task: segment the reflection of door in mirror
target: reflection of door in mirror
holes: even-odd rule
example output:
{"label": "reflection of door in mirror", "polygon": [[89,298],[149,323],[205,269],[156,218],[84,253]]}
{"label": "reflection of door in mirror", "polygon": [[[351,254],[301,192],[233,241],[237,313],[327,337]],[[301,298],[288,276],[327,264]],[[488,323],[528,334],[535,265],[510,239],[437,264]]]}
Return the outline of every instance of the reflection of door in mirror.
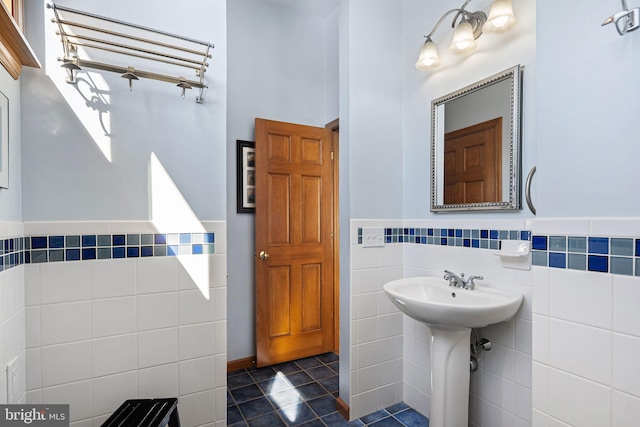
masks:
{"label": "reflection of door in mirror", "polygon": [[495,202],[502,201],[502,116],[494,119],[445,134],[444,149],[444,204],[457,204]]}

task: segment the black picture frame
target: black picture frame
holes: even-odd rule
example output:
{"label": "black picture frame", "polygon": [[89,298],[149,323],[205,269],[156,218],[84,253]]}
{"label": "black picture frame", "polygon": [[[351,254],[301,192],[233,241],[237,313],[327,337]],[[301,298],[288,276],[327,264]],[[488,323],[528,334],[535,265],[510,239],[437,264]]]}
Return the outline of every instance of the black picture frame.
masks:
{"label": "black picture frame", "polygon": [[249,141],[237,140],[237,213],[255,213],[255,142]]}

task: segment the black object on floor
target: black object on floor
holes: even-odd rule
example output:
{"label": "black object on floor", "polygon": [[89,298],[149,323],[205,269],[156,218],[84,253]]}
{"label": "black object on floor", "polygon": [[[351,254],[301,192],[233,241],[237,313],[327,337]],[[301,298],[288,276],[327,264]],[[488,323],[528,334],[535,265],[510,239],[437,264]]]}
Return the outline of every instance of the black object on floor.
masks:
{"label": "black object on floor", "polygon": [[180,423],[179,419],[177,406],[178,402],[177,398],[168,398],[166,399],[134,399],[125,401],[101,426],[104,427],[180,427]]}

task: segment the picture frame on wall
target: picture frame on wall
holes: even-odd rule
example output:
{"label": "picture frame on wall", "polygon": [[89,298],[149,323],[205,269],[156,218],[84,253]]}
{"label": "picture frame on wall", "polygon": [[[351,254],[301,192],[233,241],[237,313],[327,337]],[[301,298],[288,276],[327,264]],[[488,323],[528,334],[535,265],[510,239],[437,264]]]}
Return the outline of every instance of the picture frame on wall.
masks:
{"label": "picture frame on wall", "polygon": [[9,173],[9,99],[0,91],[0,188],[8,189]]}
{"label": "picture frame on wall", "polygon": [[255,208],[255,142],[249,141],[237,140],[237,213],[255,213]]}

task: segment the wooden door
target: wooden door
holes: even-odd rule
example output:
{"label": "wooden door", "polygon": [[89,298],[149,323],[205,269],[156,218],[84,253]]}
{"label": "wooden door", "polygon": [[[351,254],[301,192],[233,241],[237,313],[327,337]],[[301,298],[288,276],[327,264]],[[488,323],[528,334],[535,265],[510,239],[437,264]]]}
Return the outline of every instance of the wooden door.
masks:
{"label": "wooden door", "polygon": [[444,153],[444,204],[459,204],[493,202],[502,202],[502,117],[445,134]]}
{"label": "wooden door", "polygon": [[264,366],[323,353],[334,350],[334,309],[333,196],[332,135],[329,129],[256,119],[255,135],[256,151],[256,315],[257,366]]}

